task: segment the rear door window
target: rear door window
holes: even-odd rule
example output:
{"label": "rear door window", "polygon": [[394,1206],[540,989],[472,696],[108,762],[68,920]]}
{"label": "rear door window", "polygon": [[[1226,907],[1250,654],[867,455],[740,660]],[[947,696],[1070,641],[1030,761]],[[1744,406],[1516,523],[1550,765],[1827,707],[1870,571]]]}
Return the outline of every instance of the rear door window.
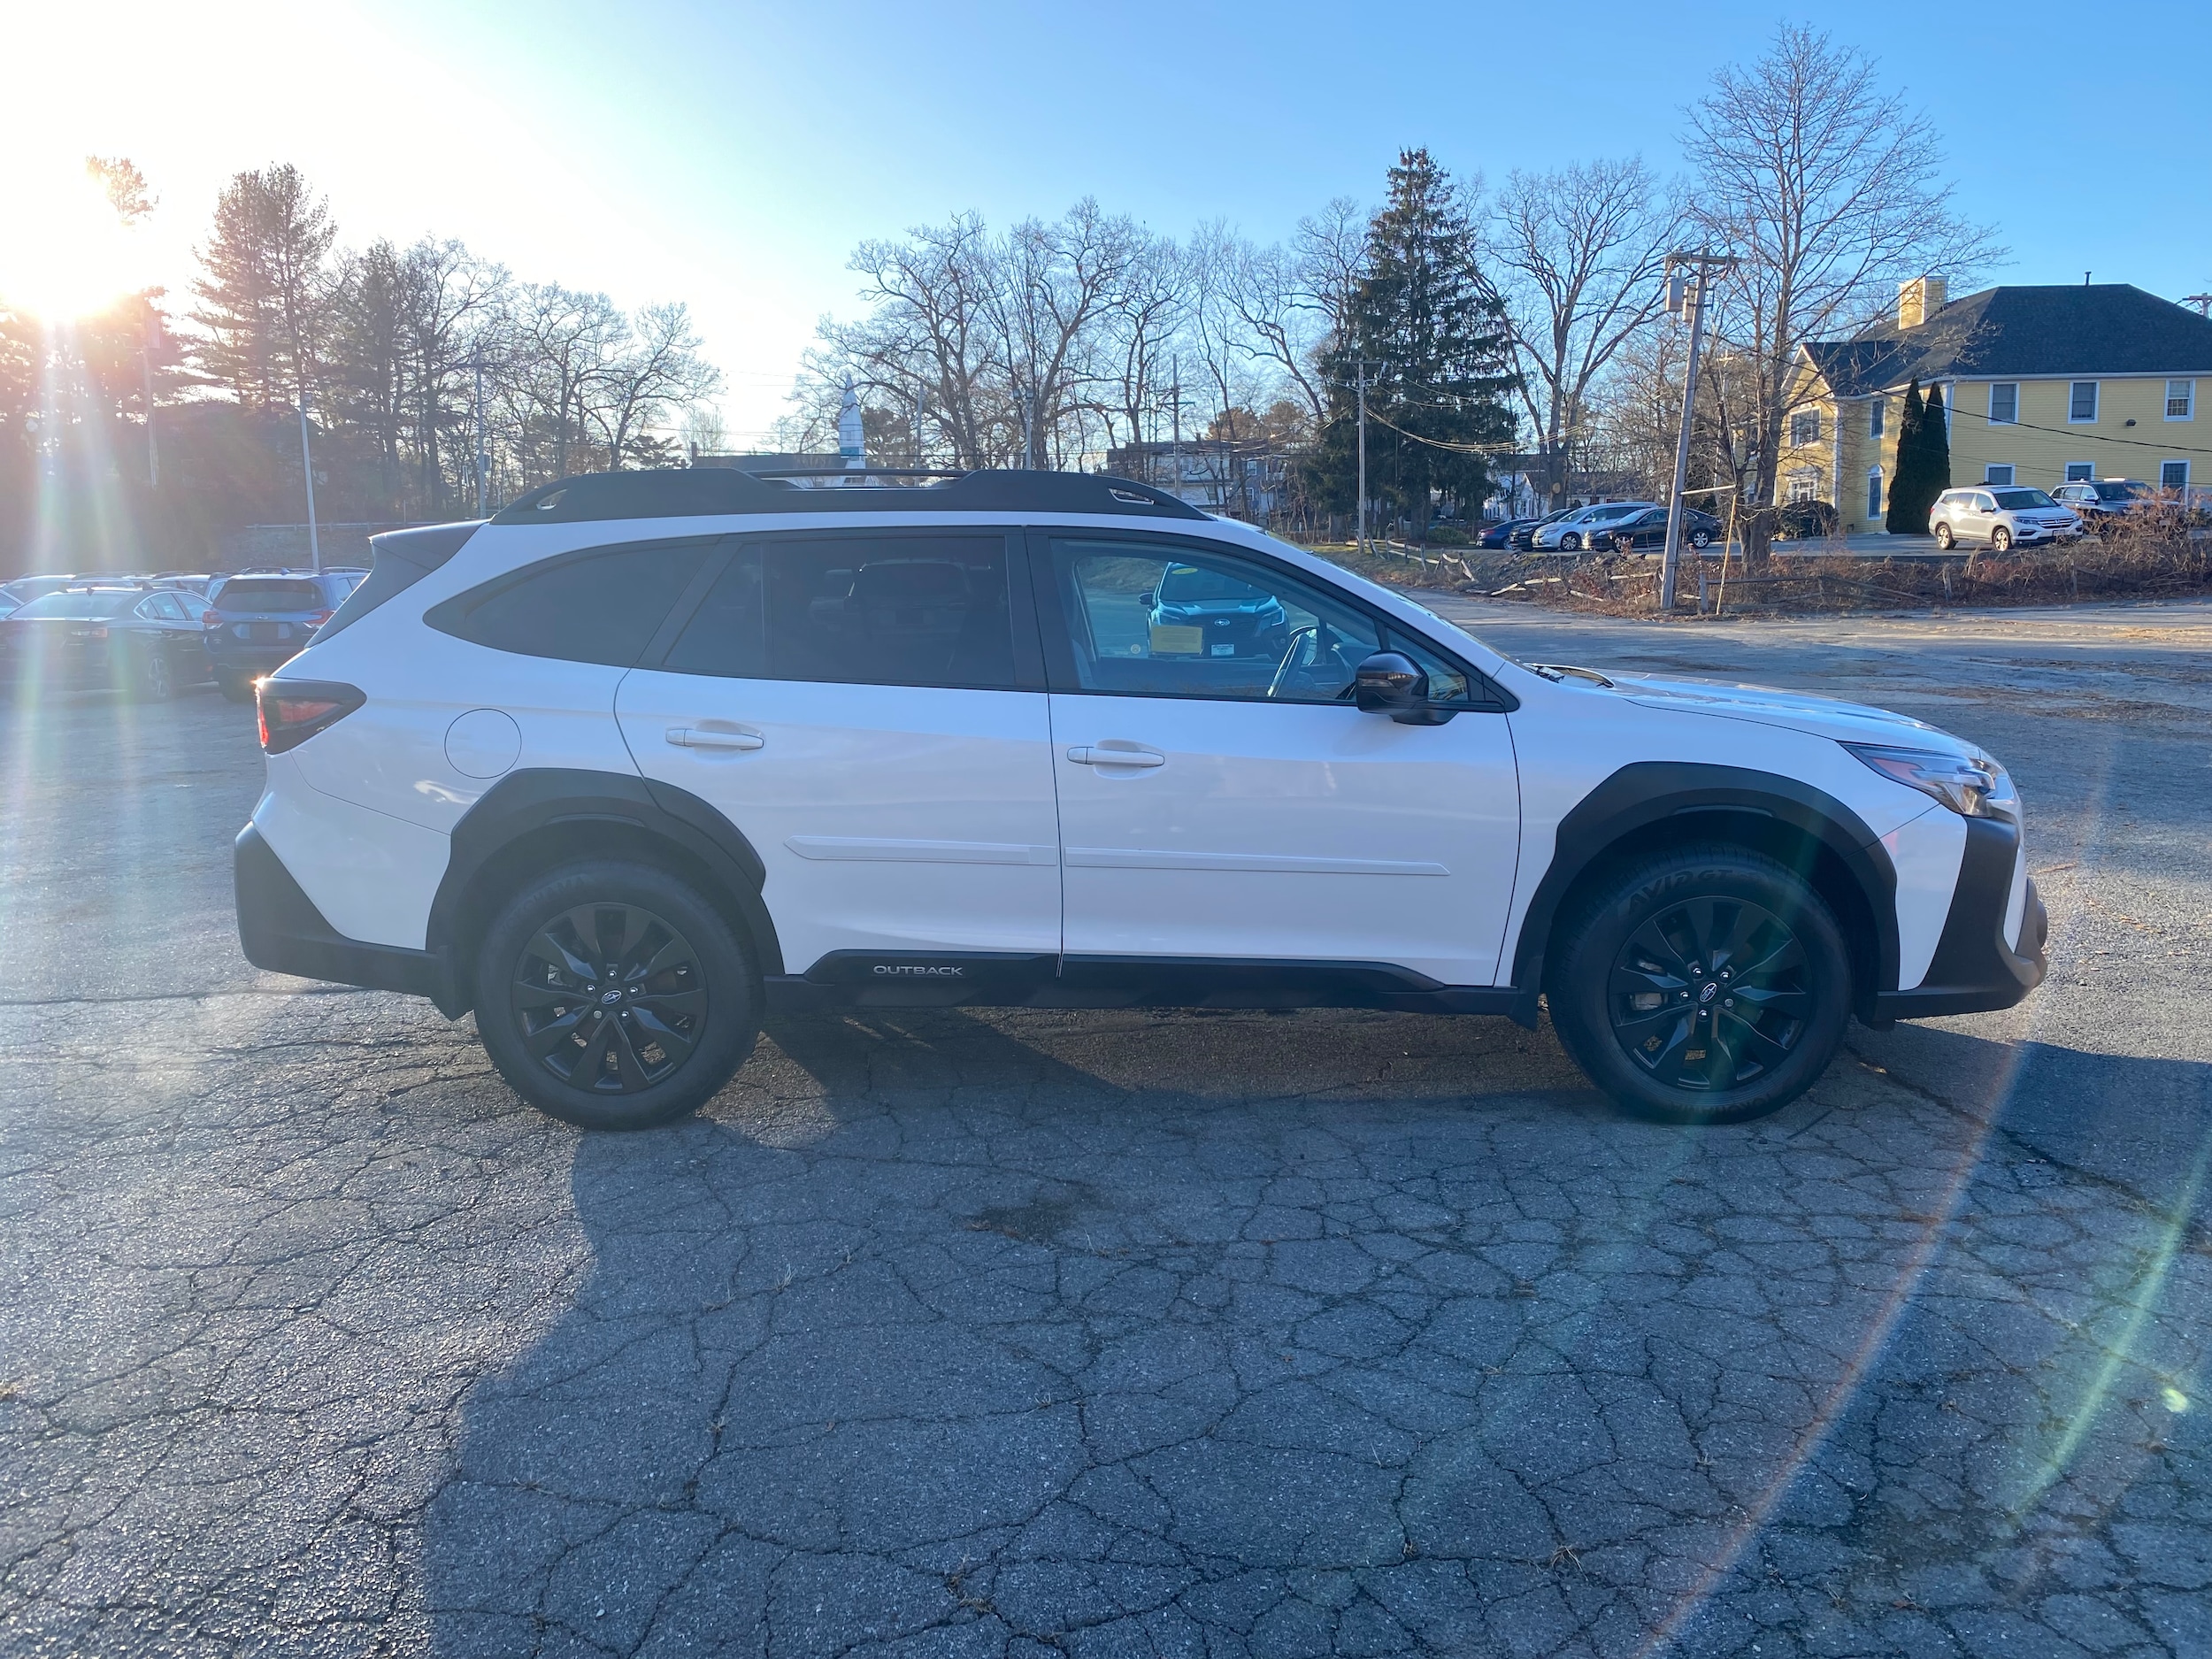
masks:
{"label": "rear door window", "polygon": [[626,545],[556,557],[434,606],[424,618],[433,627],[491,649],[529,656],[624,667],[634,665],[675,604],[700,572],[715,543],[709,540]]}
{"label": "rear door window", "polygon": [[731,560],[670,649],[662,665],[677,672],[802,681],[1010,690],[1019,687],[1006,537],[1002,534],[956,535],[892,533],[749,542]]}

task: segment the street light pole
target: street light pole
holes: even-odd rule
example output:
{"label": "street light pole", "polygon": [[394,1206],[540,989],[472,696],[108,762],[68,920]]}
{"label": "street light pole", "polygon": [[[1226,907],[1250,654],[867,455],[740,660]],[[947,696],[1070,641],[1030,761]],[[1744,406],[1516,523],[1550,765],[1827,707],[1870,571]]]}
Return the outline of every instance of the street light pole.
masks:
{"label": "street light pole", "polygon": [[1366,410],[1363,354],[1363,346],[1356,355],[1356,534],[1357,549],[1363,557],[1367,551],[1367,480]]}
{"label": "street light pole", "polygon": [[159,482],[157,442],[155,427],[155,394],[151,364],[151,352],[159,332],[157,317],[149,303],[142,341],[142,359],[144,380],[144,398],[146,416],[146,434],[150,489],[157,490]]}
{"label": "street light pole", "polygon": [[483,397],[483,365],[480,349],[473,354],[473,405],[475,436],[474,454],[477,514],[480,520],[488,516],[488,465]]}
{"label": "street light pole", "polygon": [[318,573],[321,569],[314,494],[308,417],[305,406],[305,392],[303,387],[296,405],[299,419],[306,502],[310,535],[311,568]]}
{"label": "street light pole", "polygon": [[[1694,419],[1699,359],[1701,356],[1710,273],[1733,269],[1738,262],[1733,257],[1701,253],[1670,253],[1665,268],[1669,311],[1678,317],[1686,300],[1691,309],[1691,332],[1684,400],[1675,461],[1660,584],[1660,608],[1663,614],[1671,614],[1676,603],[1679,556],[1685,513],[1685,492]],[[1678,266],[1694,270],[1694,278],[1676,275]]]}

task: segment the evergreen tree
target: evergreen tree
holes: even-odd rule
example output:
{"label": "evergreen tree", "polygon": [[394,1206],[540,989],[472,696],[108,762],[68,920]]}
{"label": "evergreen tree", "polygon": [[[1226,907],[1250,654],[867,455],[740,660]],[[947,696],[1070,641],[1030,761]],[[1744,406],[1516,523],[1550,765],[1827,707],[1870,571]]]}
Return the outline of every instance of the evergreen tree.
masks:
{"label": "evergreen tree", "polygon": [[336,233],[326,201],[314,196],[303,175],[288,163],[234,175],[219,195],[211,237],[200,256],[207,274],[193,285],[199,303],[193,316],[208,335],[198,354],[204,372],[229,388],[241,403],[263,405],[289,403],[314,390],[324,349],[332,287],[326,262]]}
{"label": "evergreen tree", "polygon": [[1940,385],[1932,385],[1927,397],[1924,426],[1926,509],[1923,509],[1920,527],[1924,534],[1928,510],[1932,508],[1935,499],[1952,486],[1948,428]]}
{"label": "evergreen tree", "polygon": [[[1885,522],[1886,531],[1893,534],[1918,534],[1925,532],[1928,509],[1934,496],[1922,497],[1924,404],[1916,376],[1908,386],[1900,419]],[[1916,510],[1919,516],[1916,524],[1913,517]]]}
{"label": "evergreen tree", "polygon": [[1461,193],[1424,148],[1404,150],[1388,175],[1388,201],[1368,227],[1364,270],[1348,298],[1349,326],[1322,356],[1330,390],[1330,414],[1316,454],[1314,481],[1324,501],[1349,505],[1356,491],[1356,380],[1363,360],[1369,415],[1369,489],[1425,529],[1435,493],[1476,507],[1491,491],[1491,472],[1484,451],[1511,446],[1515,419],[1503,399],[1514,388],[1503,305],[1474,259],[1476,234]]}

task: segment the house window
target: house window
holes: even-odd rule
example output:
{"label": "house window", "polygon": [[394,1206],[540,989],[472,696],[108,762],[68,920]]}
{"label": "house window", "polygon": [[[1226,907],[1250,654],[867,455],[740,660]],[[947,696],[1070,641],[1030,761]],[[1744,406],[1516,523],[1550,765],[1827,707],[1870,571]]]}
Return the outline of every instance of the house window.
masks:
{"label": "house window", "polygon": [[1813,468],[1803,468],[1792,472],[1788,480],[1788,498],[1791,503],[1809,502],[1819,499],[1820,471]]}
{"label": "house window", "polygon": [[1883,484],[1882,470],[1878,467],[1869,469],[1866,480],[1867,499],[1866,516],[1870,520],[1878,519],[1882,516]]}
{"label": "house window", "polygon": [[2165,410],[2165,419],[2169,420],[2191,420],[2193,416],[2193,394],[2194,381],[2191,380],[2173,380],[2167,382]]}
{"label": "house window", "polygon": [[1991,464],[1985,467],[1985,484],[1999,487],[2011,487],[2015,480],[2015,466],[2010,464]]}
{"label": "house window", "polygon": [[2018,418],[2018,383],[1992,383],[1989,388],[1988,420],[1991,425],[2016,424]]}
{"label": "house window", "polygon": [[2093,423],[2097,419],[2099,383],[2094,381],[2077,381],[2070,384],[2068,419],[2073,423]]}
{"label": "house window", "polygon": [[2188,489],[2190,464],[2186,459],[2163,461],[2161,465],[2160,488],[2185,492]]}
{"label": "house window", "polygon": [[2064,477],[2066,482],[2085,482],[2094,480],[2094,464],[2090,462],[2070,462],[2065,464]]}
{"label": "house window", "polygon": [[1820,440],[1820,418],[1817,411],[1793,414],[1790,425],[1790,441],[1793,446],[1804,446],[1817,443]]}
{"label": "house window", "polygon": [[1870,400],[1869,424],[1869,434],[1870,439],[1878,440],[1884,436],[1886,423],[1886,399],[1878,396]]}

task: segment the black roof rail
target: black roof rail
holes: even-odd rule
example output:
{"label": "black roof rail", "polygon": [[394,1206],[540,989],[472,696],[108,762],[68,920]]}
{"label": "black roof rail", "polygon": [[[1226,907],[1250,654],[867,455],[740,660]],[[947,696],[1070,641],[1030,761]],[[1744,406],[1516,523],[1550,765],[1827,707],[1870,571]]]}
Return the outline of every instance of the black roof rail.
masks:
{"label": "black roof rail", "polygon": [[[489,521],[499,526],[675,517],[766,514],[947,511],[951,512],[1026,512],[1205,519],[1208,515],[1168,493],[1148,485],[1103,475],[1027,470],[971,471],[934,484],[846,488],[803,486],[786,480],[805,476],[836,476],[795,472],[777,479],[718,466],[583,474],[558,480],[520,496]],[[924,472],[886,469],[872,476],[937,476]],[[841,475],[864,480],[872,474],[857,470]]]}

